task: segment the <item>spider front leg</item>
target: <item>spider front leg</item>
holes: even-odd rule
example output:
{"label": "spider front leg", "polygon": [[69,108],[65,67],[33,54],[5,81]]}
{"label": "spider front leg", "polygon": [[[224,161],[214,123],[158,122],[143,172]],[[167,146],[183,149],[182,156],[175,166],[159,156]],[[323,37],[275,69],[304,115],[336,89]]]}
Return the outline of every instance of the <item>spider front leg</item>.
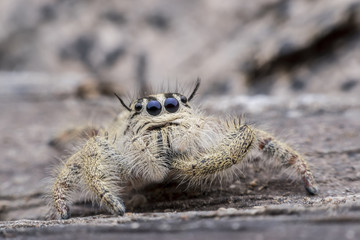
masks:
{"label": "spider front leg", "polygon": [[172,167],[177,170],[186,177],[194,178],[201,177],[221,172],[233,166],[233,165],[238,164],[245,158],[252,146],[254,139],[254,135],[252,129],[248,126],[239,124],[233,127],[233,131],[225,135],[221,142],[216,146],[211,149],[208,149],[206,153],[201,153],[197,155],[183,155],[173,160]]}
{"label": "spider front leg", "polygon": [[309,194],[316,194],[317,190],[314,179],[306,161],[301,156],[288,146],[276,140],[271,136],[265,132],[250,127],[236,122],[231,126],[227,125],[229,131],[223,138],[218,145],[207,151],[209,152],[199,154],[195,156],[191,155],[184,155],[174,160],[171,166],[183,175],[191,179],[194,179],[222,172],[236,164],[240,164],[246,157],[249,152],[256,151],[261,151],[272,159],[274,159],[279,163],[282,168],[292,168],[300,175]]}
{"label": "spider front leg", "polygon": [[52,190],[52,201],[54,207],[61,219],[66,219],[70,217],[70,211],[69,207],[72,192],[77,188],[81,181],[95,196],[112,214],[119,215],[124,215],[125,209],[122,199],[118,195],[120,190],[121,182],[126,178],[125,173],[125,167],[122,161],[124,157],[113,147],[109,143],[106,138],[96,137],[89,140],[81,150],[67,161],[63,168],[60,172],[55,181]]}
{"label": "spider front leg", "polygon": [[80,176],[81,166],[79,160],[79,154],[75,154],[70,158],[68,160],[58,174],[53,184],[51,191],[51,200],[52,204],[51,204],[53,208],[51,214],[52,214],[51,218],[55,218],[68,219],[70,216],[70,211],[69,206],[71,202],[71,196],[74,191],[78,188],[78,184],[80,180]]}
{"label": "spider front leg", "polygon": [[314,178],[306,160],[297,152],[287,145],[277,140],[272,136],[266,132],[256,129],[254,131],[256,135],[257,141],[257,148],[271,159],[275,160],[277,164],[284,168],[289,168],[295,170],[302,180],[305,188],[309,194],[313,195],[318,192]]}

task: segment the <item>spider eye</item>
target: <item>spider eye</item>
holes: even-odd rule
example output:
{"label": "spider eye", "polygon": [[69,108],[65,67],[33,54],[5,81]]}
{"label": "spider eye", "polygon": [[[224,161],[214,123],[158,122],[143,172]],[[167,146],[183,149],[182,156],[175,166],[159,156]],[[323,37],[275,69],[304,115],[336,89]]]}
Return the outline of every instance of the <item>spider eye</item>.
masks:
{"label": "spider eye", "polygon": [[164,105],[167,111],[171,113],[172,113],[176,112],[179,108],[179,103],[177,99],[175,98],[167,98],[165,101]]}
{"label": "spider eye", "polygon": [[186,96],[181,96],[180,98],[181,102],[186,103],[188,100]]}
{"label": "spider eye", "polygon": [[161,111],[162,107],[159,101],[155,100],[150,100],[152,101],[149,101],[146,107],[146,109],[149,114],[154,116],[158,115]]}
{"label": "spider eye", "polygon": [[139,102],[135,104],[135,111],[139,112],[142,108],[142,104]]}

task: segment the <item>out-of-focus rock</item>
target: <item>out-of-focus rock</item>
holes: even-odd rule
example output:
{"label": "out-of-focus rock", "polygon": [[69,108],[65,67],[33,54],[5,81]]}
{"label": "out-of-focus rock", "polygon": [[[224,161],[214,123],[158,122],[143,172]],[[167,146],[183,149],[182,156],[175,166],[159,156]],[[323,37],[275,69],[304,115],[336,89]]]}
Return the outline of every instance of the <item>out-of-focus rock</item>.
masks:
{"label": "out-of-focus rock", "polygon": [[164,82],[176,80],[186,85],[200,76],[210,85],[217,83],[224,87],[209,88],[208,93],[213,94],[265,93],[279,95],[300,93],[304,91],[315,93],[334,93],[345,95],[360,91],[359,77],[360,71],[358,58],[360,54],[359,25],[360,3],[356,0],[311,1],[265,0],[253,2],[235,1],[220,2],[216,1],[174,1],[156,0],[152,1],[140,0],[128,2],[110,1],[105,3],[98,1],[49,1],[4,0],[0,4],[0,70],[11,70],[47,71],[52,73],[73,71],[89,74],[99,81],[111,81],[119,83],[130,89],[140,88],[136,80],[138,76],[136,63],[140,54],[147,53],[148,70],[145,76],[154,85]]}

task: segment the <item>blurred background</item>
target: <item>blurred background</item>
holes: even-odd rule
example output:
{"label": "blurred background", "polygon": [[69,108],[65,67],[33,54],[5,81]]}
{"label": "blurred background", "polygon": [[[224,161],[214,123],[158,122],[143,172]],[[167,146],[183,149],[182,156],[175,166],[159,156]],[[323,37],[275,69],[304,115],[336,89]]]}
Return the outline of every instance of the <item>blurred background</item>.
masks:
{"label": "blurred background", "polygon": [[[196,78],[200,77],[202,82],[197,99],[209,113],[230,112],[240,115],[244,113],[259,122],[270,122],[278,132],[298,138],[308,148],[303,148],[304,152],[327,151],[354,147],[358,142],[360,106],[360,0],[262,0],[252,1],[230,0],[222,1],[214,0],[184,1],[166,0],[101,1],[96,0],[0,0],[0,165],[0,219],[36,218],[43,215],[44,204],[39,196],[43,193],[43,180],[48,174],[48,169],[57,162],[53,158],[60,154],[47,144],[63,130],[80,125],[94,125],[101,126],[112,119],[115,113],[123,110],[112,92],[125,96],[128,103],[139,92],[143,92],[180,85],[187,94],[193,88]],[[349,170],[358,180],[360,167],[358,161],[354,169]],[[327,173],[337,175],[330,165]],[[340,145],[335,139],[348,138]],[[335,132],[328,136],[329,129]],[[324,184],[328,175],[323,175]]]}
{"label": "blurred background", "polygon": [[[1,81],[11,78],[13,73],[35,73],[47,83],[49,78],[64,77],[75,86],[86,81],[113,83],[124,92],[139,88],[138,80],[144,79],[154,86],[164,82],[178,81],[187,85],[194,82],[198,76],[204,80],[203,92],[210,94],[247,94],[296,95],[303,92],[321,94],[337,93],[345,96],[359,90],[359,57],[360,53],[359,28],[359,21],[360,2],[355,0],[307,1],[270,0],[244,1],[231,0],[225,1],[208,0],[201,1],[147,0],[125,1],[71,0],[1,0],[0,5],[0,57]],[[32,81],[32,77],[23,75],[22,82]]]}

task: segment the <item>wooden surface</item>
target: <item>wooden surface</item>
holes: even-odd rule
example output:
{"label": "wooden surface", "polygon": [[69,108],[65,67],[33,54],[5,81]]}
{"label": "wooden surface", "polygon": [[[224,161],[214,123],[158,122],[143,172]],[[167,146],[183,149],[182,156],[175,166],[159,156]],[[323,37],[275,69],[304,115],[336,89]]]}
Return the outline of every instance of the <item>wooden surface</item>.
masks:
{"label": "wooden surface", "polygon": [[[124,217],[110,217],[97,207],[85,202],[80,198],[73,206],[73,218],[65,221],[47,221],[43,220],[48,210],[43,196],[50,170],[59,163],[56,157],[64,156],[64,152],[55,150],[47,143],[56,135],[69,127],[85,125],[91,123],[98,126],[111,120],[120,105],[115,98],[102,97],[91,100],[80,100],[74,97],[40,100],[28,100],[24,98],[8,98],[0,103],[2,113],[1,124],[1,149],[0,220],[1,237],[6,237],[50,239],[81,237],[93,238],[104,237],[114,238],[122,234],[131,239],[157,238],[161,235],[181,239],[197,236],[214,239],[222,235],[235,239],[240,233],[244,236],[263,236],[272,239],[293,235],[298,239],[305,237],[322,236],[318,239],[336,239],[347,236],[351,239],[358,239],[360,232],[357,226],[360,222],[360,123],[358,119],[360,112],[359,104],[336,103],[332,98],[333,106],[328,109],[318,100],[295,107],[295,102],[290,109],[287,102],[278,102],[269,97],[270,104],[264,104],[251,97],[246,100],[256,108],[267,108],[260,113],[254,112],[247,115],[248,120],[258,125],[263,125],[281,138],[297,147],[307,158],[320,187],[320,194],[312,197],[307,195],[300,182],[292,180],[278,173],[270,171],[260,165],[249,165],[237,181],[224,186],[215,186],[208,190],[183,192],[170,186],[154,186],[138,194],[147,199],[141,206],[133,207],[129,203],[129,210]],[[225,114],[228,110],[241,116],[244,107],[241,102],[234,106],[232,97],[203,97],[199,95],[196,101],[201,102],[209,113]],[[220,111],[212,107],[220,103],[232,108],[225,107]]]}

